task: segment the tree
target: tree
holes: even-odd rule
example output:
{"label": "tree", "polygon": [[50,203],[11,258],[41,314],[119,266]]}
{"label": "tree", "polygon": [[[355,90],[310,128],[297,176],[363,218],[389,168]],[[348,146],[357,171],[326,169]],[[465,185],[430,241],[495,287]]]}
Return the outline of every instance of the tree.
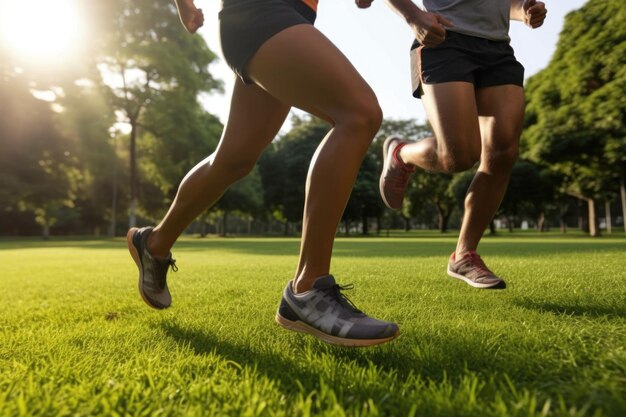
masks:
{"label": "tree", "polygon": [[415,217],[425,219],[432,218],[433,208],[437,219],[437,227],[442,234],[448,230],[448,222],[452,213],[456,206],[455,195],[452,186],[453,175],[441,173],[430,173],[418,172],[413,175],[407,197],[410,204],[409,209],[410,214]]}
{"label": "tree", "polygon": [[213,209],[221,212],[222,220],[221,235],[226,237],[227,231],[227,221],[229,212],[236,211],[243,215],[253,215],[261,212],[263,200],[263,193],[261,183],[261,177],[256,167],[252,172],[229,188],[216,204]]}
{"label": "tree", "polygon": [[138,178],[137,149],[138,129],[143,128],[151,132],[156,138],[161,139],[161,124],[152,124],[155,120],[160,122],[172,114],[172,105],[176,106],[176,114],[185,113],[196,114],[198,93],[220,88],[220,83],[211,77],[207,67],[216,58],[201,37],[189,35],[181,28],[173,2],[157,2],[146,0],[112,0],[102,7],[108,19],[103,29],[104,36],[99,55],[99,66],[110,89],[110,102],[119,118],[130,125],[129,145],[130,149],[130,226],[135,226],[139,182]]}
{"label": "tree", "polygon": [[3,217],[17,211],[31,212],[35,221],[41,228],[43,237],[47,240],[51,228],[56,223],[60,210],[64,207],[73,207],[81,180],[81,173],[76,156],[76,145],[59,131],[54,115],[48,103],[35,99],[30,93],[22,79],[16,74],[10,75],[7,71],[0,80],[0,100],[4,105],[0,118],[0,198],[3,202]]}
{"label": "tree", "polygon": [[508,219],[509,230],[513,231],[514,219],[519,217],[528,216],[532,218],[536,223],[539,231],[543,231],[544,227],[545,217],[549,204],[553,202],[554,191],[555,191],[546,174],[542,173],[540,166],[528,161],[520,160],[513,166],[507,190],[499,209],[499,212],[505,214]]}
{"label": "tree", "polygon": [[541,163],[550,163],[551,169],[561,174],[563,180],[562,189],[568,194],[587,202],[590,234],[594,236],[599,233],[596,227],[595,201],[618,183],[623,184],[626,170],[626,102],[622,96],[626,88],[626,27],[623,23],[626,18],[626,11],[621,0],[591,0],[579,10],[568,15],[555,53],[548,67],[530,79],[527,84],[527,94],[526,129],[523,136],[525,147],[524,155],[529,159]]}
{"label": "tree", "polygon": [[287,222],[298,222],[302,220],[305,195],[305,185],[311,159],[320,142],[326,135],[330,128],[326,123],[316,118],[297,119],[292,130],[278,138],[272,145],[273,149],[266,153],[260,160],[260,172],[265,193],[265,200],[266,208],[271,212],[279,211],[282,218]]}
{"label": "tree", "polygon": [[369,231],[368,218],[373,217],[379,218],[384,210],[384,206],[378,190],[379,174],[377,160],[372,148],[370,148],[361,165],[359,172],[342,218],[345,223],[346,234],[349,234],[349,223],[356,220],[361,221],[362,227],[362,234],[367,235]]}

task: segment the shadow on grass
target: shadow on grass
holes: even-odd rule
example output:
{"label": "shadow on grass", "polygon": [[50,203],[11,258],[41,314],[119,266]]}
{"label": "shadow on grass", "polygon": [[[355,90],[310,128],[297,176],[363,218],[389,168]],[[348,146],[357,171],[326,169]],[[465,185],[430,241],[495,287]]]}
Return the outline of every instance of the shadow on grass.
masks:
{"label": "shadow on grass", "polygon": [[[342,348],[314,341],[308,335],[290,343],[292,348],[302,351],[302,355],[289,355],[255,350],[254,346],[245,343],[239,344],[219,339],[207,331],[184,327],[175,322],[161,322],[161,329],[180,346],[190,347],[198,355],[218,355],[225,359],[256,370],[270,379],[280,383],[281,389],[290,392],[312,392],[319,388],[321,375],[325,372],[331,374],[329,383],[333,384],[342,393],[341,385],[345,382],[342,369],[320,371],[306,363],[308,350],[312,350],[316,360],[323,363],[325,356],[334,358],[341,367],[358,368],[362,371],[374,368],[376,375],[385,375],[403,383],[409,380],[419,383],[451,384],[458,387],[467,376],[476,377],[505,387],[510,376],[517,389],[542,390],[554,380],[567,380],[575,371],[565,366],[556,373],[551,369],[541,370],[545,368],[540,357],[533,364],[532,355],[526,356],[524,361],[512,362],[510,357],[495,354],[499,348],[497,344],[486,346],[484,341],[475,339],[442,337],[434,333],[425,340],[417,340],[413,348],[394,346],[395,341],[382,347],[366,348]],[[387,396],[389,387],[379,382],[358,378],[350,381],[350,395],[366,399]],[[316,344],[307,349],[308,342]],[[355,374],[368,374],[356,370]]]}
{"label": "shadow on grass", "polygon": [[571,304],[555,303],[544,301],[536,301],[528,299],[514,300],[514,303],[518,306],[528,309],[536,310],[543,313],[549,313],[557,315],[593,317],[596,318],[626,318],[626,307],[624,304],[620,305],[609,305],[605,306],[593,305]]}

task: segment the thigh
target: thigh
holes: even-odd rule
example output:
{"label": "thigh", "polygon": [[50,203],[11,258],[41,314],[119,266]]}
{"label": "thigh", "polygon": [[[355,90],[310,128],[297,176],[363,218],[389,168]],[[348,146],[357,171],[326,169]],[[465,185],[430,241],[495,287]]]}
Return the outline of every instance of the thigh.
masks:
{"label": "thigh", "polygon": [[424,93],[421,97],[426,113],[436,139],[438,150],[444,154],[465,158],[469,157],[473,160],[478,160],[481,150],[481,144],[477,105],[474,85],[468,82],[455,81],[436,84],[423,84]]}
{"label": "thigh", "polygon": [[289,112],[290,106],[277,99],[258,86],[251,84],[247,85],[240,78],[236,78],[232,96],[228,119],[224,129],[223,134],[215,154],[215,158],[231,160],[234,158],[256,160],[263,150],[268,146],[279,131]]}
{"label": "thigh", "polygon": [[263,44],[252,58],[247,67],[247,74],[254,82],[282,101],[320,117],[333,124],[347,112],[358,113],[362,108],[366,114],[370,114],[372,106],[379,110],[375,95],[369,86],[345,56],[320,32],[311,25],[304,24],[291,27],[282,31]]}
{"label": "thigh", "polygon": [[525,103],[523,88],[517,85],[507,84],[476,89],[476,95],[479,119],[483,148],[486,152],[496,151],[504,149],[517,148],[523,125],[523,119]]}

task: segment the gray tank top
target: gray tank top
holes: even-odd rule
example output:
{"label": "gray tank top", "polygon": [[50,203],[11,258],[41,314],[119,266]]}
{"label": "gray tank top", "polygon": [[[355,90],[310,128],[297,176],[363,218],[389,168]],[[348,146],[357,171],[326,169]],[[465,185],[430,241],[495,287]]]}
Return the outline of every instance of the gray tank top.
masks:
{"label": "gray tank top", "polygon": [[422,0],[422,9],[431,12],[439,14],[454,23],[454,27],[448,30],[473,36],[499,41],[509,41],[510,4],[510,0]]}

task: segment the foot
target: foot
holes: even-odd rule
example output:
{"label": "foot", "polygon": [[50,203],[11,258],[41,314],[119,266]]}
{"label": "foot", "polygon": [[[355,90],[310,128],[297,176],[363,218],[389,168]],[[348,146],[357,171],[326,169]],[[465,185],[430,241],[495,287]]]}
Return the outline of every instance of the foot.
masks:
{"label": "foot", "polygon": [[410,142],[393,136],[386,139],[383,145],[383,159],[384,163],[379,184],[381,196],[385,204],[392,209],[401,209],[408,182],[412,173],[415,172],[415,167],[409,166],[399,159],[399,151]]}
{"label": "foot", "polygon": [[479,255],[473,251],[469,251],[460,259],[456,260],[456,254],[452,252],[448,265],[447,274],[452,277],[463,280],[470,285],[477,288],[492,289],[502,289],[506,288],[506,283],[492,272],[484,263]]}
{"label": "foot", "polygon": [[127,234],[127,242],[130,253],[139,270],[139,292],[145,302],[151,307],[158,309],[165,309],[171,305],[171,296],[167,285],[166,278],[169,266],[175,273],[177,269],[175,261],[172,257],[171,253],[164,259],[153,257],[148,251],[146,246],[148,237],[154,228],[145,226],[144,228],[131,228]]}
{"label": "foot", "polygon": [[316,279],[311,290],[298,294],[293,293],[291,280],[286,287],[276,317],[277,323],[287,329],[311,334],[328,343],[346,346],[369,346],[384,343],[396,338],[399,334],[399,330],[396,324],[371,318],[359,310],[342,294],[341,290],[350,288],[338,286],[332,275],[325,275]]}

